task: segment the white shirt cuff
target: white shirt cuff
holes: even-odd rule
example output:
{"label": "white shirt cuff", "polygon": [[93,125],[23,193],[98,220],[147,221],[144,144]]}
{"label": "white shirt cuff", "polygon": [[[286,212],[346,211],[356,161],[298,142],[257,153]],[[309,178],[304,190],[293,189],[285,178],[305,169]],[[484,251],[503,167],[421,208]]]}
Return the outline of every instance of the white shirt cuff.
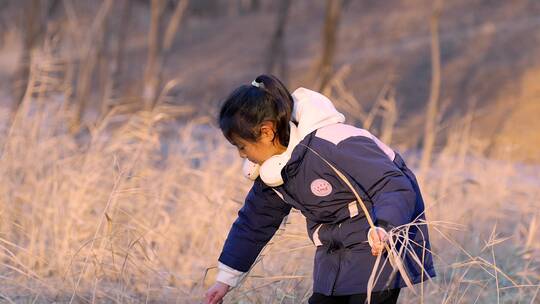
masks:
{"label": "white shirt cuff", "polygon": [[219,271],[216,278],[217,281],[224,283],[230,286],[231,287],[235,287],[241,279],[242,277],[245,273],[237,270],[226,265],[220,262],[218,262],[218,269]]}

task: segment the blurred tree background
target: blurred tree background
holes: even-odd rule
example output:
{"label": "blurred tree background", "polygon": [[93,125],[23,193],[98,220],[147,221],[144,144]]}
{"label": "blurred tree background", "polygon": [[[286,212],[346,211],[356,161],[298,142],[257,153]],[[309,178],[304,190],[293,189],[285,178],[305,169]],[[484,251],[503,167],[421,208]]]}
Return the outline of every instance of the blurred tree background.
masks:
{"label": "blurred tree background", "polygon": [[[328,95],[351,123],[369,130],[403,154],[421,181],[439,276],[416,296],[406,289],[400,299],[404,303],[536,303],[539,293],[540,236],[538,232],[540,185],[540,1],[534,0],[293,0],[0,0],[0,275],[0,302],[49,303],[53,302],[116,303],[168,302],[199,303],[209,283],[223,242],[251,184],[239,174],[241,161],[214,124],[221,100],[238,85],[250,83],[258,74],[271,73],[281,78],[292,91],[301,85]],[[305,234],[305,219],[295,209],[268,245],[243,283],[228,295],[226,301],[237,303],[304,303],[311,293],[312,258],[314,247]]]}
{"label": "blurred tree background", "polygon": [[[540,35],[540,2],[532,0],[501,1],[461,0],[445,1],[443,5],[427,0],[376,1],[368,0],[305,1],[231,0],[121,0],[117,1],[29,0],[1,0],[0,5],[0,71],[2,102],[15,109],[22,99],[29,75],[31,58],[41,52],[51,52],[63,60],[65,81],[74,87],[69,100],[78,113],[71,123],[76,131],[83,119],[96,120],[117,104],[128,104],[134,108],[152,108],[161,95],[170,103],[183,105],[194,113],[215,113],[219,101],[235,86],[248,82],[260,73],[272,73],[283,79],[292,90],[300,85],[322,91],[334,98],[341,108],[360,124],[365,120],[369,111],[381,106],[380,99],[391,92],[397,106],[396,129],[392,138],[396,144],[422,147],[425,122],[436,135],[435,148],[444,140],[447,127],[470,111],[474,111],[472,132],[477,136],[490,139],[485,145],[486,152],[498,157],[510,157],[526,161],[539,161],[540,153],[531,149],[540,143],[538,132],[538,87]],[[440,65],[437,100],[439,105],[431,110],[438,124],[430,124],[428,101],[435,76],[432,63]],[[434,62],[431,23],[436,14],[439,61]],[[368,125],[377,133],[382,121],[376,114]],[[343,83],[346,92],[336,87]]]}

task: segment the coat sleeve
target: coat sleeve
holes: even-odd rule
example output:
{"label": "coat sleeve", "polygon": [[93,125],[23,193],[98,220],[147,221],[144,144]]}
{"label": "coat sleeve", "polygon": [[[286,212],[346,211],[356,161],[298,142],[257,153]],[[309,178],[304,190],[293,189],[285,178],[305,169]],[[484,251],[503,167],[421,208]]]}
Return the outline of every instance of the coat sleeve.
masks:
{"label": "coat sleeve", "polygon": [[249,270],[262,249],[272,237],[280,226],[283,219],[291,211],[291,205],[287,204],[270,188],[264,185],[260,179],[257,179],[247,196],[244,205],[238,213],[238,217],[232,226],[230,230],[219,259],[220,263],[240,272],[245,272]]}
{"label": "coat sleeve", "polygon": [[374,220],[377,225],[387,229],[405,224],[411,222],[415,211],[416,193],[410,181],[391,159],[377,144],[373,139],[363,136],[353,136],[341,142],[337,145],[336,153],[331,158],[337,166],[337,168],[346,172],[348,176],[352,178],[357,186],[370,198],[373,205]]}

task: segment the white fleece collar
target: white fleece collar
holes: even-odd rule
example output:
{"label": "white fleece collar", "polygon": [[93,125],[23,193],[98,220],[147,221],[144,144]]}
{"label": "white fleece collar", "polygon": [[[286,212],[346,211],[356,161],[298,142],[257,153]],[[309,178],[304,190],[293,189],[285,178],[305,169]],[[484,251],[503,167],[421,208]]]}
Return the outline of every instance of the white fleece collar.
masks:
{"label": "white fleece collar", "polygon": [[[292,93],[294,103],[290,125],[290,134],[289,143],[285,152],[273,156],[267,160],[260,166],[246,159],[244,163],[243,170],[244,175],[251,180],[255,180],[259,175],[266,185],[273,187],[283,184],[281,171],[289,160],[296,145],[306,136],[312,132],[322,127],[338,123],[343,123],[345,119],[344,115],[337,111],[331,101],[325,96],[317,92],[304,88],[300,87]],[[297,126],[292,122],[297,122]]]}

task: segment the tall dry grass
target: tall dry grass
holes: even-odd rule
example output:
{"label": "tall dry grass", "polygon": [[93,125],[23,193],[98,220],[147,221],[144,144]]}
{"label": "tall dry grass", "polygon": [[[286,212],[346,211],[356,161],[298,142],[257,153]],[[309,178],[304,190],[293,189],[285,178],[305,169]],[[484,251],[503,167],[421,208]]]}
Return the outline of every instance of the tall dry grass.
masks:
{"label": "tall dry grass", "polygon": [[[0,129],[0,253],[0,301],[10,303],[134,303],[151,302],[198,303],[213,278],[216,261],[225,237],[250,185],[240,174],[240,161],[235,152],[206,118],[184,122],[172,119],[177,109],[160,103],[151,110],[131,112],[117,106],[97,124],[86,125],[88,132],[70,133],[69,120],[77,112],[70,103],[71,86],[62,80],[63,63],[49,58],[40,58],[33,62],[29,86],[22,104],[14,116],[3,111]],[[438,278],[422,287],[418,286],[416,295],[406,290],[401,297],[401,303],[535,303],[539,302],[540,246],[538,200],[540,196],[540,172],[537,167],[487,159],[484,155],[485,142],[469,137],[472,115],[450,130],[447,146],[435,158],[422,186],[426,202]],[[311,272],[314,247],[306,236],[304,218],[294,210],[273,240],[267,245],[247,278],[227,296],[226,303],[305,303],[311,292]],[[420,153],[405,153],[411,167],[417,167]],[[449,229],[445,222],[459,229]]]}
{"label": "tall dry grass", "polygon": [[70,116],[76,114],[65,91],[71,90],[60,79],[53,76],[52,70],[62,70],[62,65],[46,58],[35,61],[29,87],[22,105],[12,118],[5,112],[3,122],[10,121],[2,128],[0,168],[1,172],[0,251],[2,284],[0,295],[7,302],[32,301],[47,303],[52,301],[67,302],[140,302],[146,300],[192,302],[197,295],[191,292],[199,282],[205,268],[215,260],[215,254],[231,219],[216,221],[237,206],[230,199],[240,200],[240,185],[247,185],[236,173],[238,166],[223,166],[234,162],[236,155],[224,145],[220,135],[203,120],[171,126],[167,121],[175,109],[159,105],[151,111],[127,112],[117,107],[97,124],[88,126],[88,132],[72,135],[69,128]]}

